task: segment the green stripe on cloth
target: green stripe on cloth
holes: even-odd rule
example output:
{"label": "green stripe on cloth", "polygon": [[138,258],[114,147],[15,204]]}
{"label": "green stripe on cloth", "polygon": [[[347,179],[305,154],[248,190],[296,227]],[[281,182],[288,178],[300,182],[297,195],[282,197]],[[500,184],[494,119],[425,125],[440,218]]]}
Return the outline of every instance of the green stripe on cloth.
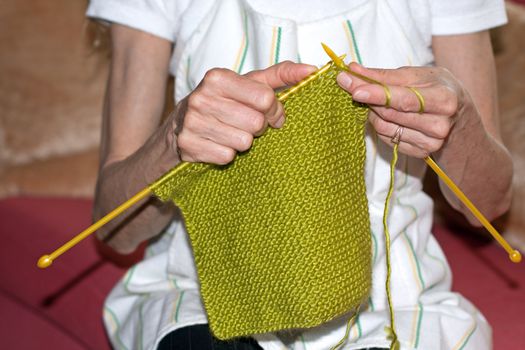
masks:
{"label": "green stripe on cloth", "polygon": [[139,309],[139,328],[137,332],[137,341],[138,347],[139,349],[143,349],[143,338],[144,326],[143,311],[143,307],[145,302],[149,296],[149,294],[146,294],[142,296],[142,301],[140,302]]}
{"label": "green stripe on cloth", "polygon": [[402,233],[407,242],[409,247],[416,266],[419,281],[423,290],[424,288],[425,290],[425,282],[422,275],[420,263],[413,246],[412,243],[408,237],[406,230],[402,232]]}
{"label": "green stripe on cloth", "polygon": [[421,326],[423,314],[423,307],[421,303],[422,302],[418,302],[418,308],[419,308],[417,324],[416,337],[414,345],[415,348],[417,349],[419,345],[420,335]]}
{"label": "green stripe on cloth", "polygon": [[[425,282],[423,278],[422,272],[419,259],[416,253],[412,243],[407,234],[405,229],[402,233],[405,239],[409,246],[410,251],[416,266],[418,277],[422,290],[426,289],[425,288]],[[416,208],[412,205],[402,203],[398,197],[396,200],[397,204],[405,208],[411,209],[414,215],[413,220],[414,222],[420,216]],[[406,186],[406,182],[400,189],[400,190]]]}
{"label": "green stripe on cloth", "polygon": [[131,293],[128,287],[131,279],[136,267],[136,265],[129,269],[125,276],[123,284],[124,288],[127,293]]}
{"label": "green stripe on cloth", "polygon": [[242,72],[246,57],[249,45],[248,26],[248,17],[246,12],[244,12],[244,41],[245,39],[244,50],[242,56],[241,61],[238,68],[237,73],[241,73]]}
{"label": "green stripe on cloth", "polygon": [[128,349],[124,344],[121,339],[119,335],[120,323],[116,315],[113,310],[112,310],[106,306],[105,308],[104,306],[104,311],[111,316],[111,318],[114,322],[116,326],[116,328],[114,332],[119,348],[124,350],[128,350]]}
{"label": "green stripe on cloth", "polygon": [[362,330],[360,320],[360,315],[358,315],[356,321],[356,323],[358,331],[358,335],[356,339],[355,339],[356,341],[362,337]]}
{"label": "green stripe on cloth", "polygon": [[369,304],[370,311],[374,311],[375,309],[375,307],[373,301],[371,297],[369,297],[368,302],[368,306]]}
{"label": "green stripe on cloth", "polygon": [[280,27],[278,27],[277,32],[277,38],[275,50],[274,63],[275,64],[279,63],[280,50],[281,42],[281,36],[282,28]]}
{"label": "green stripe on cloth", "polygon": [[[448,269],[447,269],[445,261],[429,253],[427,248],[425,248],[425,254],[432,259],[436,261],[442,265],[445,275],[444,280],[448,275]],[[436,284],[442,281],[443,280],[437,280],[436,283],[431,286],[428,287],[431,288]]]}
{"label": "green stripe on cloth", "polygon": [[184,295],[184,293],[186,292],[182,291],[179,296],[176,308],[176,310],[174,318],[175,322],[178,322],[179,315],[180,309]]}
{"label": "green stripe on cloth", "polygon": [[373,245],[373,262],[374,266],[377,258],[378,252],[378,244],[377,239],[374,234],[372,230],[371,232],[371,234]]}
{"label": "green stripe on cloth", "polygon": [[191,92],[193,89],[192,82],[191,84],[190,77],[190,70],[191,62],[191,58],[190,55],[187,59],[186,66],[186,83],[188,91]]}
{"label": "green stripe on cloth", "polygon": [[461,346],[456,350],[461,350],[465,348],[466,345],[477,328],[477,324],[475,324],[475,325],[466,338],[463,342]]}
{"label": "green stripe on cloth", "polygon": [[350,21],[351,20],[347,20],[346,23],[348,27],[351,34],[356,54],[358,61],[359,64],[362,64],[362,60],[360,54],[359,48],[356,40],[354,31]]}

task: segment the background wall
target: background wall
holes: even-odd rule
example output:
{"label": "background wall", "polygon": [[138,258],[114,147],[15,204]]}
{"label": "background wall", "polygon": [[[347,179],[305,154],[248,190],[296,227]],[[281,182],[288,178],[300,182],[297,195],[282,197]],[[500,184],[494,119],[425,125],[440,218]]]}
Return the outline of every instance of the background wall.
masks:
{"label": "background wall", "polygon": [[82,0],[3,0],[0,11],[0,196],[37,195],[91,196],[97,171],[100,119],[105,83],[109,61],[106,39],[102,33],[98,37],[94,26],[85,19],[84,12],[88,1]]}

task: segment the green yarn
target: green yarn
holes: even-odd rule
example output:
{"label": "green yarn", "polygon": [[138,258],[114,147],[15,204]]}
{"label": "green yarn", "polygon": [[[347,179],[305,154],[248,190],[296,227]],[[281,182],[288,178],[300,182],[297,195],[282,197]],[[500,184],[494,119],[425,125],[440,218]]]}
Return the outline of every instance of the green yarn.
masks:
{"label": "green yarn", "polygon": [[392,159],[390,165],[390,183],[388,192],[385,201],[383,217],[383,226],[385,238],[385,250],[386,267],[387,271],[386,275],[385,286],[390,318],[390,326],[385,328],[387,335],[387,339],[391,341],[390,350],[398,350],[400,346],[397,334],[395,328],[395,318],[392,299],[390,282],[391,276],[391,256],[390,258],[391,240],[390,233],[388,227],[388,218],[391,198],[394,190],[395,174],[395,169],[398,158],[398,150],[399,144],[394,142]]}
{"label": "green yarn", "polygon": [[168,173],[150,187],[161,200],[173,200],[182,210],[193,249],[204,304],[212,331],[216,337],[223,339],[294,328],[307,328],[319,325],[356,309],[367,299],[371,285],[371,235],[364,176],[365,154],[365,126],[368,110],[366,106],[353,102],[351,96],[336,84],[336,75],[340,70],[332,65],[329,69],[288,97],[284,102],[287,121],[282,129],[271,129],[255,140],[250,151],[240,154],[230,165],[222,166],[192,163],[177,170],[177,174]]}

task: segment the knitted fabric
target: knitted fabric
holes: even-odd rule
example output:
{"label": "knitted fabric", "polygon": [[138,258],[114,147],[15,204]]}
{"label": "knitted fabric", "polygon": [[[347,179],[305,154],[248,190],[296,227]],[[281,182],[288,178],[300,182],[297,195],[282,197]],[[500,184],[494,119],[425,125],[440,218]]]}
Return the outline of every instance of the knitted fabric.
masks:
{"label": "knitted fabric", "polygon": [[356,309],[367,298],[371,284],[371,245],[370,226],[364,176],[365,150],[365,124],[368,110],[366,106],[353,102],[351,96],[337,85],[336,76],[339,70],[333,66],[283,101],[287,120],[282,129],[271,129],[255,140],[251,149],[241,154],[229,165],[222,166],[193,163],[186,166],[174,176],[167,174],[150,187],[161,200],[173,200],[182,210],[191,242],[199,278],[202,297],[212,331],[216,337],[222,339],[294,328],[313,327]]}

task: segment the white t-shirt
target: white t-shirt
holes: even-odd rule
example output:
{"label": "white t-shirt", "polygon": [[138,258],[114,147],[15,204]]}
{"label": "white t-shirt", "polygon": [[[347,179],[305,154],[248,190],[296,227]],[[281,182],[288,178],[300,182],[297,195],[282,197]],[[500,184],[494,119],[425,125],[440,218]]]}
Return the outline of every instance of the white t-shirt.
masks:
{"label": "white t-shirt", "polygon": [[[283,60],[291,60],[321,65],[329,60],[318,44],[324,41],[338,53],[348,53],[348,58],[372,67],[394,68],[405,65],[429,65],[433,63],[431,44],[432,35],[462,34],[482,30],[506,23],[503,1],[496,0],[388,0],[358,0],[354,1],[318,0],[300,1],[282,0],[92,0],[88,12],[89,16],[133,27],[175,42],[175,49],[170,68],[176,77],[175,100],[179,100],[191,92],[207,70],[214,67],[225,67],[241,73],[262,68]],[[401,155],[396,172],[396,183],[389,224],[391,233],[392,289],[397,331],[402,349],[491,349],[491,330],[484,318],[472,304],[451,290],[451,273],[443,253],[431,233],[432,217],[432,202],[422,191],[421,179],[426,169],[423,161]],[[129,271],[109,295],[104,310],[104,318],[112,343],[116,348],[133,349],[154,349],[161,338],[175,329],[188,325],[207,322],[198,287],[198,281],[188,237],[181,220],[175,220],[165,233],[148,248],[146,258]],[[383,328],[389,324],[384,284],[385,278],[385,259],[382,223],[383,208],[389,182],[390,147],[379,141],[372,128],[368,128],[366,139],[367,155],[365,175],[372,232],[373,286],[366,310],[362,311],[351,329],[344,349],[358,349],[390,346]],[[343,338],[347,319],[342,318],[312,329],[297,332],[283,340],[278,334],[255,335],[256,339],[264,349],[329,349]]]}

